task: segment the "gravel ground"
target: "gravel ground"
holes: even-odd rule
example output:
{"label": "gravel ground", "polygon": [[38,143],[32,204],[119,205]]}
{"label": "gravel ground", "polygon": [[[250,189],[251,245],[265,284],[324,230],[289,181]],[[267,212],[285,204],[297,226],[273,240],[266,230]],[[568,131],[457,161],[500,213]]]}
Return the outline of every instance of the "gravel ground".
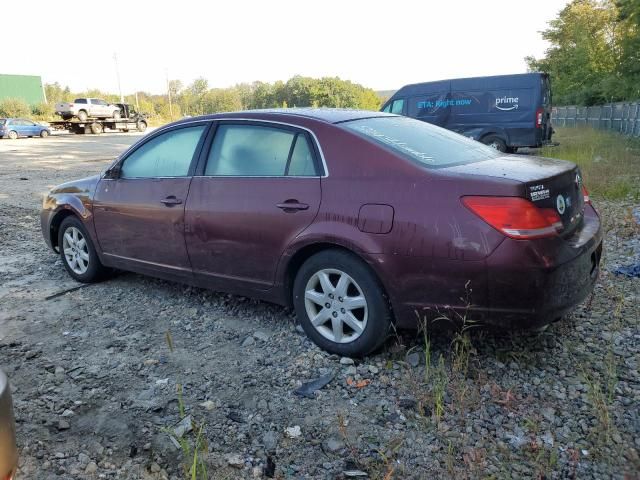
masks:
{"label": "gravel ground", "polygon": [[[637,478],[640,470],[640,280],[613,275],[614,266],[640,261],[639,227],[631,203],[599,203],[607,231],[602,275],[593,297],[571,315],[539,334],[511,336],[471,331],[460,334],[433,334],[428,344],[416,333],[399,332],[378,354],[357,362],[326,354],[309,342],[295,322],[291,311],[273,305],[124,273],[99,285],[81,286],[67,276],[59,259],[46,248],[40,234],[38,214],[41,193],[54,184],[97,172],[139,135],[70,136],[0,142],[0,365],[12,379],[23,479],[145,479],[184,478],[183,464],[190,461],[170,438],[193,444],[200,429],[208,478],[348,478],[359,475],[382,479],[463,478]],[[328,375],[333,380],[309,398],[293,394],[301,384]]]}

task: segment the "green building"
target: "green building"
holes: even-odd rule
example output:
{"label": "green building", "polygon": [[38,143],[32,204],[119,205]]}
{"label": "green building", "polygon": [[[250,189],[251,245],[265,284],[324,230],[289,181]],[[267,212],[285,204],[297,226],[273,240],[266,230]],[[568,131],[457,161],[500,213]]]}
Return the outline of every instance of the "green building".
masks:
{"label": "green building", "polygon": [[17,75],[0,74],[0,101],[9,98],[13,98],[22,99],[30,105],[41,103],[45,101],[44,91],[42,81],[40,76]]}

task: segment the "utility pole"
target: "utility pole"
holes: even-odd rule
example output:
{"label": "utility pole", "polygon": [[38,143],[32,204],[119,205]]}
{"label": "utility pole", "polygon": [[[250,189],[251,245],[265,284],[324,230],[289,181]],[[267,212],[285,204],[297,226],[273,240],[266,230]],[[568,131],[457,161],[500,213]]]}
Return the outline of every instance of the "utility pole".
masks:
{"label": "utility pole", "polygon": [[120,102],[124,104],[124,100],[121,87],[120,76],[118,62],[116,53],[114,53],[113,57],[114,59],[116,70],[118,85],[119,92],[120,96]]}
{"label": "utility pole", "polygon": [[168,73],[168,69],[165,69],[168,98],[170,111],[170,120],[173,121],[173,115],[172,102],[170,86]]}

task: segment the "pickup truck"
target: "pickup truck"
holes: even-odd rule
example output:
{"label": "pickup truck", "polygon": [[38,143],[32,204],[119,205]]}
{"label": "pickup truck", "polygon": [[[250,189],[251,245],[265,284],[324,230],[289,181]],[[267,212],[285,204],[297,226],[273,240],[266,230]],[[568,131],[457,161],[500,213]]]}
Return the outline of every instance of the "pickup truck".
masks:
{"label": "pickup truck", "polygon": [[116,105],[110,104],[101,99],[91,98],[77,98],[71,103],[64,102],[55,104],[55,112],[65,120],[75,117],[82,122],[86,122],[88,118],[96,118],[101,119],[111,118],[119,120],[121,116],[121,109]]}

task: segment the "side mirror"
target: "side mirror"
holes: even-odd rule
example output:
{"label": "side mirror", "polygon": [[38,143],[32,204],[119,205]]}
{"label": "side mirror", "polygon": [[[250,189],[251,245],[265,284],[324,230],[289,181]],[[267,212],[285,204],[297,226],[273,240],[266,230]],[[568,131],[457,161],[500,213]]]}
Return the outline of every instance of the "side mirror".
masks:
{"label": "side mirror", "polygon": [[106,170],[104,175],[103,178],[108,179],[118,179],[120,176],[121,171],[120,164],[121,163],[116,163],[116,164],[107,170]]}

